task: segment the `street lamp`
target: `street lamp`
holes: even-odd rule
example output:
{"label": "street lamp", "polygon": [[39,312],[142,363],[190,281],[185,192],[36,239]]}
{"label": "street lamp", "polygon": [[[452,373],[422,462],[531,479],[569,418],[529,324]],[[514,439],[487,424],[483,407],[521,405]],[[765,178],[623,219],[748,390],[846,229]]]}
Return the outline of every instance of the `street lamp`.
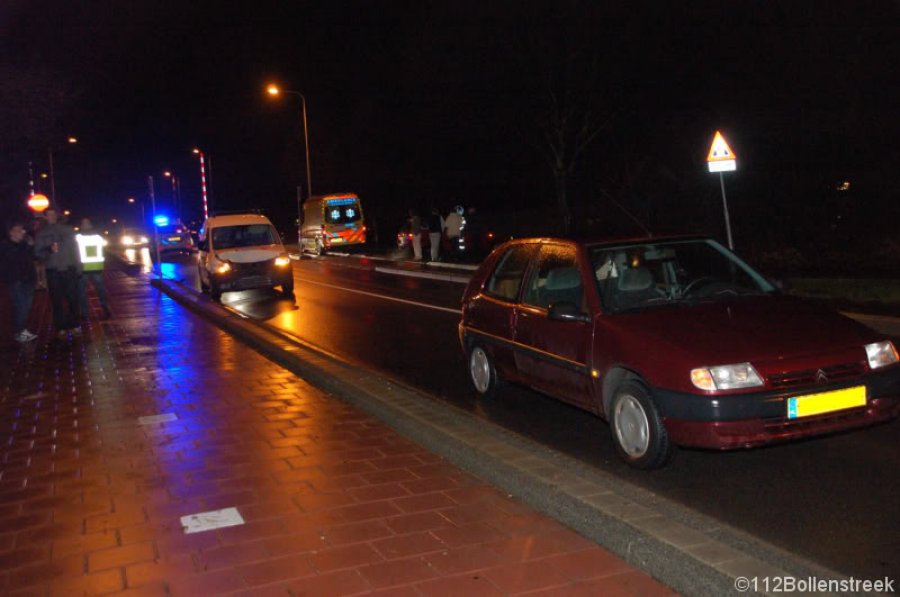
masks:
{"label": "street lamp", "polygon": [[305,97],[302,93],[295,91],[282,89],[274,84],[269,84],[266,89],[267,93],[272,96],[277,96],[283,93],[285,94],[298,96],[301,100],[302,115],[304,136],[306,167],[307,191],[307,199],[312,195],[311,186],[311,174],[309,144],[307,120],[307,105]]}
{"label": "street lamp", "polygon": [[[53,147],[49,145],[48,150],[51,190],[51,201],[53,205],[58,207],[59,203],[55,183],[55,177],[53,157]],[[66,141],[70,144],[75,144],[79,141],[73,136],[69,136]]]}
{"label": "street lamp", "polygon": [[[142,228],[145,223],[144,205],[144,201],[140,199],[141,213],[141,220],[140,224]],[[134,204],[137,200],[133,197],[129,197],[126,201],[130,204]]]}
{"label": "street lamp", "polygon": [[171,179],[172,191],[172,198],[176,220],[180,220],[180,182],[177,176],[172,171],[167,170],[163,172],[164,177]]}
{"label": "street lamp", "polygon": [[203,203],[203,212],[204,220],[208,219],[208,196],[206,176],[206,166],[205,155],[201,149],[194,147],[192,153],[199,156],[200,163],[201,183],[201,187]]}

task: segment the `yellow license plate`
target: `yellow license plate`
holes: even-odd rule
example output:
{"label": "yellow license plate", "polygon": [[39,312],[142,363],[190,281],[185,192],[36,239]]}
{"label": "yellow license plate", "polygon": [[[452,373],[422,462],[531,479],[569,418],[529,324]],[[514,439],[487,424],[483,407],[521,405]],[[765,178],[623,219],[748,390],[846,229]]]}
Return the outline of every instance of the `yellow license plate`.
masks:
{"label": "yellow license plate", "polygon": [[178,237],[170,237],[169,236],[168,241],[173,242],[180,242],[182,238]]}
{"label": "yellow license plate", "polygon": [[793,419],[817,415],[867,405],[867,394],[865,385],[850,388],[790,398],[787,402],[787,418]]}

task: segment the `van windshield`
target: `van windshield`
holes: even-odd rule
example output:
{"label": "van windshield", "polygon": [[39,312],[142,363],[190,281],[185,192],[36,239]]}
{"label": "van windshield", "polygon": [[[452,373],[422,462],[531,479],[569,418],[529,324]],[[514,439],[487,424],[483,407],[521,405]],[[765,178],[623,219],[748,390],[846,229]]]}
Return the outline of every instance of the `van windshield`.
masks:
{"label": "van windshield", "polygon": [[212,229],[212,244],[217,249],[223,249],[278,244],[278,235],[272,226],[267,224],[253,224],[251,225],[241,225],[217,227]]}
{"label": "van windshield", "polygon": [[333,224],[347,224],[356,222],[360,220],[360,211],[358,199],[351,199],[339,199],[326,201],[324,212],[324,218],[326,223]]}

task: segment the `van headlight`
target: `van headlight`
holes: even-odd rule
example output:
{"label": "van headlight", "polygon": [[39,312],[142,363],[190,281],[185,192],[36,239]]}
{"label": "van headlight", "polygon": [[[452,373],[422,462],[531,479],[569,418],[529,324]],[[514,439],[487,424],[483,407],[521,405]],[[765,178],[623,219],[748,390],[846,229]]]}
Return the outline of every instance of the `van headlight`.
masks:
{"label": "van headlight", "polygon": [[694,386],[702,390],[726,390],[762,386],[764,382],[750,362],[736,364],[699,368],[691,371],[691,380]]}
{"label": "van headlight", "polygon": [[891,341],[887,340],[870,344],[864,346],[866,352],[870,368],[874,370],[885,366],[897,363],[900,358],[898,358],[898,352]]}
{"label": "van headlight", "polygon": [[224,261],[218,264],[215,268],[215,273],[220,274],[224,274],[229,273],[232,269],[231,263]]}
{"label": "van headlight", "polygon": [[275,265],[279,267],[284,267],[290,265],[290,258],[287,254],[283,254],[278,256],[275,260]]}

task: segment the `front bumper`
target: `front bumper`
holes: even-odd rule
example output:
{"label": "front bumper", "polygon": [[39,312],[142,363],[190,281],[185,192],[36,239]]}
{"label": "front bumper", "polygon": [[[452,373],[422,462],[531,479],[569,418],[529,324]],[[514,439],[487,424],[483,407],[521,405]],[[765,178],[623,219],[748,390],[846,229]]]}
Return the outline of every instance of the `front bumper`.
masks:
{"label": "front bumper", "polygon": [[[783,390],[741,394],[706,396],[653,389],[653,395],[662,415],[671,440],[678,445],[685,446],[718,449],[733,449],[757,446],[863,427],[890,420],[900,415],[900,366],[895,365],[883,371],[869,374],[857,380],[811,387],[807,386]],[[863,384],[867,387],[867,405],[808,417],[787,419],[787,402],[789,398],[808,394],[841,389]]]}
{"label": "front bumper", "polygon": [[279,267],[274,264],[274,260],[252,263],[231,263],[232,270],[223,274],[212,274],[219,289],[223,291],[236,291],[260,288],[269,288],[291,283],[293,279],[293,273],[291,265]]}

